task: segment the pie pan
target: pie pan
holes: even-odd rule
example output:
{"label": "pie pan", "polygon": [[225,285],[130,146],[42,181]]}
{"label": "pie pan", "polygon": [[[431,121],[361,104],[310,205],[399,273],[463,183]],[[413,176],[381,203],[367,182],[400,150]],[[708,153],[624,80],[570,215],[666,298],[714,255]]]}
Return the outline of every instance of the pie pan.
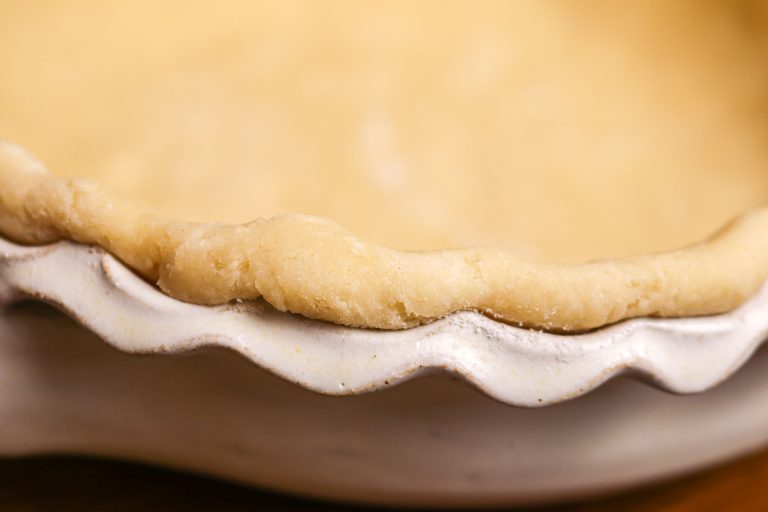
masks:
{"label": "pie pan", "polygon": [[694,469],[755,448],[767,440],[765,358],[755,353],[768,331],[768,145],[768,10],[763,0],[619,3],[606,1],[327,2],[223,0],[215,2],[72,0],[62,4],[4,0],[0,25],[0,278],[0,454],[80,453],[137,459],[316,497],[391,505],[486,505],[550,501],[617,489]]}
{"label": "pie pan", "polygon": [[[550,501],[609,491],[691,470],[761,446],[768,438],[766,358],[758,354],[738,375],[710,390],[741,366],[766,337],[768,292],[765,288],[739,309],[718,316],[676,319],[635,319],[580,335],[560,335],[518,328],[472,313],[459,313],[429,325],[401,331],[351,329],[279,312],[260,302],[214,307],[186,304],[162,294],[101,249],[67,242],[29,248],[2,239],[0,243],[0,296],[3,302],[0,343],[3,390],[0,413],[5,428],[0,444],[2,454],[77,453],[141,460],[309,496],[374,504],[453,506],[514,504]],[[66,314],[35,305],[48,302]]]}

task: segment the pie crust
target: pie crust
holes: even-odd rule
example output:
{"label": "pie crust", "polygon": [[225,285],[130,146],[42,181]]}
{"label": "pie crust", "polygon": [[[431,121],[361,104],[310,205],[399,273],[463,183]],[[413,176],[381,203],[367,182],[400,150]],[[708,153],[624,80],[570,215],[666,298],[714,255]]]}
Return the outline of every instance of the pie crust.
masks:
{"label": "pie crust", "polygon": [[705,315],[731,310],[755,293],[768,276],[768,158],[768,16],[762,2],[650,2],[639,5],[592,2],[331,3],[324,7],[312,2],[254,6],[251,2],[218,2],[213,6],[138,1],[124,4],[85,0],[42,7],[19,1],[7,2],[0,24],[0,136],[24,145],[58,174],[51,174],[31,155],[10,142],[0,144],[0,235],[35,245],[65,239],[102,246],[173,297],[204,305],[262,297],[280,310],[353,326],[397,329],[424,323],[460,310],[475,310],[511,323],[557,331],[582,331],[631,317]]}

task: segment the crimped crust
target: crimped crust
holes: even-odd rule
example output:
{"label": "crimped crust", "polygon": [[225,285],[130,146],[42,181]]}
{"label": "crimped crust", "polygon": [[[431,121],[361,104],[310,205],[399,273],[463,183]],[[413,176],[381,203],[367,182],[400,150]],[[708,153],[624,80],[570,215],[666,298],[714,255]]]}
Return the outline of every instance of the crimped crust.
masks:
{"label": "crimped crust", "polygon": [[496,250],[474,249],[421,252],[399,252],[361,241],[331,221],[303,215],[285,215],[238,225],[188,223],[165,218],[138,204],[126,201],[91,181],[55,177],[23,150],[9,143],[0,144],[0,232],[19,242],[37,244],[66,239],[102,246],[172,296],[190,302],[210,305],[262,297],[279,310],[347,325],[395,330],[424,323],[460,310],[475,310],[511,323],[550,330],[579,331],[638,316],[670,317],[712,314],[730,310],[752,295],[768,275],[768,210],[756,211],[735,221],[704,242],[673,252],[575,265],[533,264]]}

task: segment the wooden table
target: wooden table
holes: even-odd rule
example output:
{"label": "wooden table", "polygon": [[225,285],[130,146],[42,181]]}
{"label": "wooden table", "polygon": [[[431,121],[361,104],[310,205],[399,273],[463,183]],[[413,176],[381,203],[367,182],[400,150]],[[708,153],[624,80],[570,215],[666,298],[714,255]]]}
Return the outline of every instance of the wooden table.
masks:
{"label": "wooden table", "polygon": [[[234,512],[257,510],[284,511],[325,511],[338,510],[361,511],[366,509],[304,501],[189,475],[139,465],[99,460],[63,457],[47,457],[24,459],[0,459],[0,511],[34,512],[38,511],[117,512],[147,510],[161,510],[167,512],[221,511]],[[673,512],[714,510],[745,511],[768,510],[768,450],[695,475],[627,493],[594,501],[538,510],[561,510],[573,512],[612,511],[652,511]]]}

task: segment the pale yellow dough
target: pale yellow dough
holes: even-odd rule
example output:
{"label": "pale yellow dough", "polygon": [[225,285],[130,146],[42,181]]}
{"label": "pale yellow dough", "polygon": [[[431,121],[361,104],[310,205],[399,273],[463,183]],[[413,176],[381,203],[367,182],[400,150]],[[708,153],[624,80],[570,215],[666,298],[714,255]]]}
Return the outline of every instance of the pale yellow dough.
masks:
{"label": "pale yellow dough", "polygon": [[392,329],[413,326],[459,310],[476,310],[516,324],[562,331],[585,330],[634,316],[688,316],[728,311],[749,297],[768,276],[768,192],[768,9],[763,1],[457,1],[153,2],[4,0],[0,20],[0,136],[22,145],[55,172],[55,176],[15,144],[0,143],[0,234],[28,244],[70,239],[103,246],[173,297],[206,305],[262,297],[279,309],[349,325]]}

